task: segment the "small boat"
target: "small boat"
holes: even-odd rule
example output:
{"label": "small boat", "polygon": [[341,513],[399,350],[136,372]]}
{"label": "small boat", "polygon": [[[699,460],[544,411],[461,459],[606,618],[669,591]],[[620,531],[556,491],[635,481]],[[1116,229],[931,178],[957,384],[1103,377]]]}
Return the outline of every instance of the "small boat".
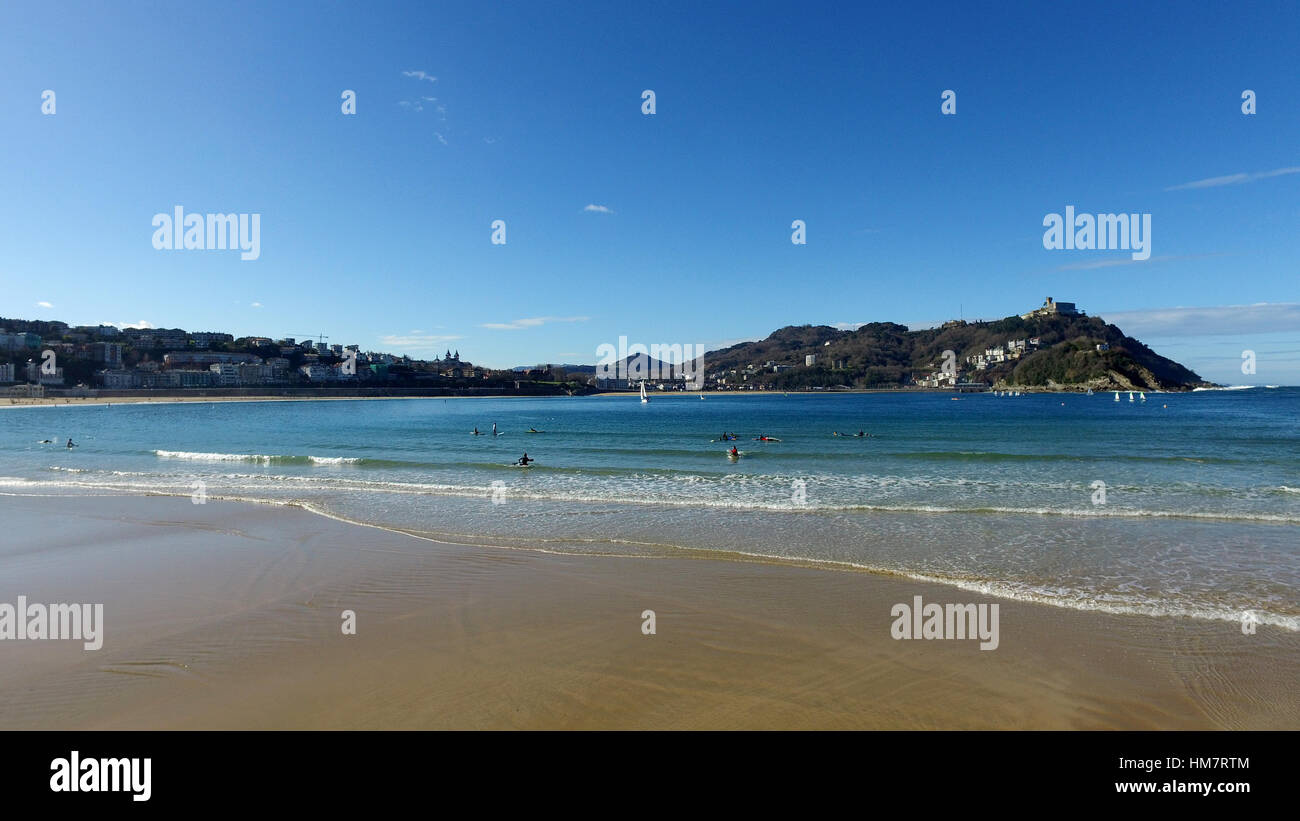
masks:
{"label": "small boat", "polygon": [[1090,387],[1087,391],[1086,395],[1089,396],[1093,396],[1094,394],[1093,390]]}
{"label": "small boat", "polygon": [[1147,397],[1146,397],[1144,392],[1139,392],[1139,396],[1141,401],[1147,401]]}
{"label": "small boat", "polygon": [[1129,391],[1128,396],[1130,402],[1131,402],[1135,401],[1134,394],[1132,391]]}
{"label": "small boat", "polygon": [[644,380],[640,386],[640,400],[643,405],[649,402],[649,400],[647,395]]}
{"label": "small boat", "polygon": [[1117,390],[1114,394],[1114,401],[1119,403],[1120,399],[1119,393]]}

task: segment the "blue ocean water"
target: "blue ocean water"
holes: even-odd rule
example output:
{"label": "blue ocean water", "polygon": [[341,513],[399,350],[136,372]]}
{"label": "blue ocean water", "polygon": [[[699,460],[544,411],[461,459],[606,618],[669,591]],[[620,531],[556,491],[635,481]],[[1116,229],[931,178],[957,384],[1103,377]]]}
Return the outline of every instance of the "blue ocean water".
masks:
{"label": "blue ocean water", "polygon": [[[1300,388],[1259,389],[1147,395],[1147,402],[1111,395],[867,394],[656,395],[648,405],[627,397],[205,403],[14,408],[0,411],[0,493],[192,493],[201,485],[210,504],[233,498],[295,503],[340,518],[506,548],[650,556],[768,557],[915,576],[999,595],[1079,608],[1239,621],[1245,611],[1262,624],[1300,631]],[[525,451],[538,462],[526,469],[510,465]],[[735,443],[716,441],[724,431],[740,434]],[[742,456],[733,462],[725,453],[735,444]]]}

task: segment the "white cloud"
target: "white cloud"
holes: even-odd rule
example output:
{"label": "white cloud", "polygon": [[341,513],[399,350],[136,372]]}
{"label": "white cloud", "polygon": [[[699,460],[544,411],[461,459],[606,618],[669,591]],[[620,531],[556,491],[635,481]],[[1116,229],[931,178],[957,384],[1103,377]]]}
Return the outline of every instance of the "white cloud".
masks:
{"label": "white cloud", "polygon": [[436,82],[437,78],[421,70],[402,71],[403,76],[414,78],[430,82]]}
{"label": "white cloud", "polygon": [[145,320],[138,320],[137,322],[131,323],[105,321],[101,321],[97,324],[104,325],[110,325],[115,326],[121,329],[150,329],[155,327],[153,324]]}
{"label": "white cloud", "polygon": [[54,307],[50,302],[46,301],[40,301],[36,303],[36,307],[47,308],[52,308]]}
{"label": "white cloud", "polygon": [[586,212],[613,214],[613,210],[604,205],[588,204],[582,209]]}
{"label": "white cloud", "polygon": [[265,307],[259,302],[253,302],[252,304],[251,302],[251,307],[256,308],[260,308]]}
{"label": "white cloud", "polygon": [[484,323],[481,327],[497,330],[514,330],[538,327],[548,323],[559,322],[577,322],[586,321],[590,318],[585,316],[575,317],[557,317],[547,316],[514,320],[508,323]]}
{"label": "white cloud", "polygon": [[1182,261],[1228,256],[1223,253],[1208,253],[1210,254],[1153,256],[1146,260],[1133,260],[1131,255],[1097,261],[1071,264],[1059,266],[1053,271],[1091,270],[1105,268],[1157,262]]}
{"label": "white cloud", "polygon": [[1300,167],[1286,167],[1269,171],[1248,173],[1240,173],[1204,179],[1168,187],[1163,190],[1167,191],[1197,189],[1247,183],[1262,179],[1300,173]]}
{"label": "white cloud", "polygon": [[1180,307],[1134,311],[1106,312],[1099,315],[1106,321],[1122,328],[1126,334],[1136,337],[1220,335],[1238,335],[1277,332],[1300,332],[1300,303],[1257,303],[1250,305],[1191,307]]}
{"label": "white cloud", "polygon": [[448,145],[447,141],[441,133],[435,132],[435,136],[439,141],[443,145]]}

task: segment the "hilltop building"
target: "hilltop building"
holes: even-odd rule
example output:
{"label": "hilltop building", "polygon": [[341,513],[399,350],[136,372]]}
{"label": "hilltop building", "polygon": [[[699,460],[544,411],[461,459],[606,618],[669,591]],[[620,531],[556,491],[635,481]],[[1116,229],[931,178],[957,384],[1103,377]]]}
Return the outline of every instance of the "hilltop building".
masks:
{"label": "hilltop building", "polygon": [[1075,303],[1069,302],[1054,302],[1053,297],[1047,296],[1043,306],[1020,316],[1026,320],[1037,317],[1043,317],[1055,315],[1074,316],[1081,316],[1085,313],[1078,310]]}

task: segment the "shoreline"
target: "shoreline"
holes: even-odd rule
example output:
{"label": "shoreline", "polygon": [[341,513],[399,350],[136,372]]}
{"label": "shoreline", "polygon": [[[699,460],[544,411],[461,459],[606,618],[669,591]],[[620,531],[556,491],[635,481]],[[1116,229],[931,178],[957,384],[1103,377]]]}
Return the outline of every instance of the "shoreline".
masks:
{"label": "shoreline", "polygon": [[[1300,673],[1300,636],[1276,629],[1245,637],[1236,626],[1165,617],[1124,616],[1002,600],[933,583],[809,567],[709,559],[579,556],[436,542],[295,507],[163,497],[5,497],[0,509],[14,538],[0,553],[0,600],[103,602],[107,627],[104,649],[88,653],[63,642],[0,642],[0,728],[984,728],[1081,729],[1300,728],[1300,709],[1291,686]],[[898,641],[890,638],[890,607],[919,594],[928,602],[1001,604],[1001,646],[989,652],[968,641]],[[356,611],[357,635],[341,635],[343,609]],[[656,634],[641,633],[645,610],[656,611]]]}
{"label": "shoreline", "polygon": [[9,408],[55,406],[61,407],[104,406],[123,404],[156,405],[218,403],[254,403],[277,402],[418,400],[461,400],[551,398],[569,398],[549,395],[518,395],[417,396],[286,396],[282,395],[238,396],[127,397],[65,397],[33,399],[29,398],[10,398],[8,404],[0,397],[0,409]]}
{"label": "shoreline", "polygon": [[[144,404],[159,405],[183,403],[342,401],[461,399],[596,398],[639,398],[639,391],[600,391],[570,396],[561,394],[508,394],[397,396],[330,396],[273,394],[226,396],[115,396],[111,397],[85,396],[33,398],[21,397],[0,397],[0,408],[58,406],[67,407],[124,404]],[[993,388],[981,391],[964,391],[930,388],[874,388],[827,391],[738,390],[734,391],[717,390],[648,392],[651,397],[682,396],[728,397],[733,396],[807,396],[892,394],[903,395],[948,395],[959,397],[992,393]],[[1001,389],[1019,391],[1022,395],[1037,394],[1063,395],[1086,394],[1085,386],[1077,388],[1056,388],[1028,387]],[[1177,390],[1138,389],[1154,395],[1178,395],[1209,391],[1232,390],[1224,387]],[[1096,394],[1116,392],[1113,388],[1093,389]],[[1117,389],[1122,395],[1129,389]],[[1266,386],[1248,386],[1262,389]]]}

